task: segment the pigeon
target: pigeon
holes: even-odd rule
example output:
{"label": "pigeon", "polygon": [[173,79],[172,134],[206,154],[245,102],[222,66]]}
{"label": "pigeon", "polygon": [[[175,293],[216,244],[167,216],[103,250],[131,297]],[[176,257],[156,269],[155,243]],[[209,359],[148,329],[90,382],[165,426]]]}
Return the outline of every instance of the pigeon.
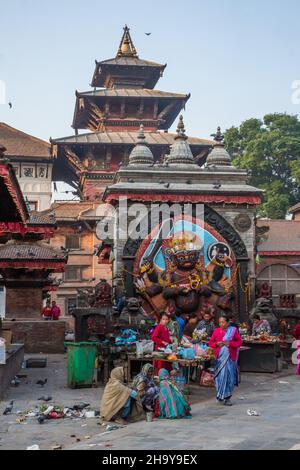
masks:
{"label": "pigeon", "polygon": [[6,415],[11,413],[13,408],[14,401],[13,399],[10,403],[5,409],[3,413],[3,415]]}
{"label": "pigeon", "polygon": [[43,424],[46,419],[46,416],[44,415],[39,415],[38,418],[38,422],[39,424]]}
{"label": "pigeon", "polygon": [[214,182],[213,189],[220,189],[222,185],[220,184],[222,183],[217,182],[215,184]]}
{"label": "pigeon", "polygon": [[38,380],[36,383],[36,384],[42,386],[40,387],[44,387],[44,386],[47,382],[47,378],[43,380]]}
{"label": "pigeon", "polygon": [[150,32],[146,32],[145,35],[149,36],[153,33]]}
{"label": "pigeon", "polygon": [[43,396],[39,398],[38,397],[38,401],[43,401],[48,402],[52,400],[52,396]]}
{"label": "pigeon", "polygon": [[79,403],[78,405],[74,405],[71,409],[75,411],[81,411],[91,405],[87,403]]}
{"label": "pigeon", "polygon": [[10,102],[8,103],[10,110],[12,107],[12,103]]}

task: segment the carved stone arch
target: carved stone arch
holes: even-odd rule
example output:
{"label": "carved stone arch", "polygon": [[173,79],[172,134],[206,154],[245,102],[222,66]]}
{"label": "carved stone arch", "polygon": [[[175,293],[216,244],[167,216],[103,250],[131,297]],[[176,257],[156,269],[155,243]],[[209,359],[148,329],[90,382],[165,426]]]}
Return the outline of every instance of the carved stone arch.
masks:
{"label": "carved stone arch", "polygon": [[238,261],[239,260],[249,260],[248,253],[244,242],[237,231],[235,229],[226,219],[210,207],[205,205],[204,214],[205,222],[217,231],[228,243],[232,249]]}
{"label": "carved stone arch", "polygon": [[[205,206],[204,216],[207,223],[219,233],[228,243],[232,249],[238,261],[242,259],[248,261],[248,253],[244,242],[237,231],[232,226],[226,219],[211,208],[209,206]],[[142,238],[135,240],[129,238],[126,243],[123,250],[123,259],[130,257],[135,257],[136,253],[140,246],[142,242]],[[147,219],[148,217],[147,223],[150,228],[151,213],[149,213]]]}
{"label": "carved stone arch", "polygon": [[[204,218],[206,223],[217,231],[227,242],[232,249],[235,255],[237,263],[240,265],[240,275],[239,279],[243,287],[247,281],[249,256],[245,245],[239,234],[226,219],[210,207],[205,205],[204,212]],[[126,294],[131,297],[135,295],[135,290],[133,284],[133,279],[132,275],[135,257],[138,250],[142,242],[142,239],[132,240],[134,239],[129,238],[126,243],[123,250],[123,260],[125,271],[125,282]],[[247,320],[249,307],[247,298],[238,281],[237,290],[237,303],[238,314],[241,321]],[[151,212],[149,211],[146,222],[150,228]],[[196,206],[193,205],[193,216],[196,216]]]}

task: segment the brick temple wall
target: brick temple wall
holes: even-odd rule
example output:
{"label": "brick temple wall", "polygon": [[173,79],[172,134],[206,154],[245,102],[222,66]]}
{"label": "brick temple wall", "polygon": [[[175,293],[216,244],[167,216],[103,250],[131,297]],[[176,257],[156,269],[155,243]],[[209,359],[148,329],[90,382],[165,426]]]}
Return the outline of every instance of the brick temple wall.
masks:
{"label": "brick temple wall", "polygon": [[7,288],[6,293],[6,319],[19,319],[23,318],[30,319],[35,319],[39,320],[41,315],[42,305],[42,289],[38,288]]}
{"label": "brick temple wall", "polygon": [[24,343],[26,353],[64,353],[64,345],[66,325],[64,321],[44,321],[46,320],[36,321],[25,320],[21,321],[13,321],[5,320],[3,323],[3,328],[12,330],[12,343]]}

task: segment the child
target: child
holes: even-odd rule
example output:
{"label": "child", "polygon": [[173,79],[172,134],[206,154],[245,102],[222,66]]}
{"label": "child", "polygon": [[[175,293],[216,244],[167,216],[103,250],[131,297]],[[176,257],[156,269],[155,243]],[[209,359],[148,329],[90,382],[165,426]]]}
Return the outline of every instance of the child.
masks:
{"label": "child", "polygon": [[[160,323],[156,327],[152,335],[151,339],[155,345],[155,351],[158,351],[159,347],[163,349],[171,343],[170,335],[169,331],[167,327],[169,320],[168,315],[164,313],[161,317]],[[155,374],[158,375],[159,371],[163,368],[169,371],[171,370],[171,365],[167,362],[159,360],[154,360],[153,365],[155,369]]]}

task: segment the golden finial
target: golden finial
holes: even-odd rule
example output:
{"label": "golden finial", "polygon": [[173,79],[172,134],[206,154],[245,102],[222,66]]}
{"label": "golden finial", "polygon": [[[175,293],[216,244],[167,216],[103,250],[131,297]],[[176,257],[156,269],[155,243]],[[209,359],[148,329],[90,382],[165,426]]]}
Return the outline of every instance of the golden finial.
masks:
{"label": "golden finial", "polygon": [[126,24],[124,28],[124,32],[120,43],[117,55],[117,57],[137,57],[137,52],[133,44],[130,34],[130,30]]}

